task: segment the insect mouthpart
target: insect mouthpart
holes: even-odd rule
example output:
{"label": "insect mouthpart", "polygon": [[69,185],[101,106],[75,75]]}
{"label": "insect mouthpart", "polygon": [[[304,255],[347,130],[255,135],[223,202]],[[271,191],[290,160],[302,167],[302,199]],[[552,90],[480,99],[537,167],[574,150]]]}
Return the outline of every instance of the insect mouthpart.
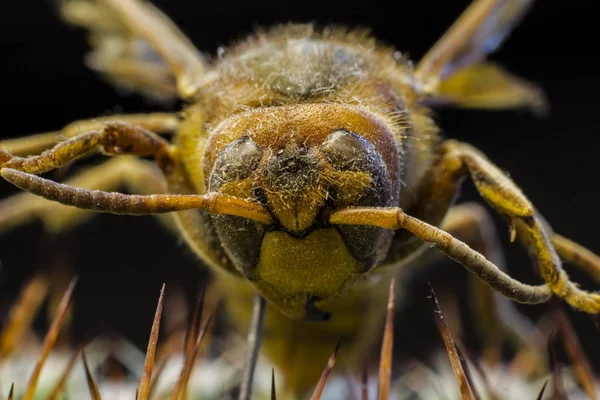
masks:
{"label": "insect mouthpart", "polygon": [[325,201],[329,196],[329,183],[322,179],[322,170],[316,149],[309,149],[305,146],[289,143],[285,147],[274,151],[264,167],[262,183],[267,204],[277,218],[283,229],[293,236],[300,238],[304,236],[318,224],[318,215],[325,205]]}

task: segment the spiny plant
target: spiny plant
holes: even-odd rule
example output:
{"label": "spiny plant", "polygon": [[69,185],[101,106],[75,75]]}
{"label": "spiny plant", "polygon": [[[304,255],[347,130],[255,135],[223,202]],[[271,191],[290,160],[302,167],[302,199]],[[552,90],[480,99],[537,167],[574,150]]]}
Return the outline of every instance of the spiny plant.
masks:
{"label": "spiny plant", "polygon": [[[41,273],[26,282],[12,308],[8,320],[0,335],[0,390],[7,394],[7,399],[33,400],[83,399],[179,400],[196,399],[286,399],[276,388],[276,372],[264,361],[258,361],[266,303],[257,295],[251,325],[247,336],[245,353],[223,354],[213,360],[199,356],[206,351],[214,319],[213,310],[206,306],[204,290],[184,331],[160,340],[159,333],[165,298],[165,284],[161,289],[143,361],[131,362],[131,346],[121,340],[98,341],[69,352],[55,348],[71,304],[78,278],[73,278],[62,296],[53,320],[42,343],[33,344],[31,324],[49,291],[49,281]],[[395,300],[396,287],[394,279],[390,286],[380,357],[379,370],[375,380],[370,380],[365,369],[359,380],[349,377],[345,380],[331,375],[341,343],[334,349],[312,394],[311,400],[344,399],[368,400],[425,399],[556,399],[599,398],[599,383],[573,328],[566,315],[558,306],[552,306],[547,316],[541,319],[537,328],[548,337],[549,374],[536,379],[527,378],[532,367],[526,349],[516,355],[511,362],[491,365],[473,356],[459,341],[455,341],[433,288],[429,292],[434,317],[446,351],[438,353],[431,367],[413,360],[396,372],[393,361]],[[116,377],[104,372],[104,379],[98,379],[97,368],[90,367],[90,354],[96,366],[114,357],[126,364],[140,365],[139,379],[134,380],[123,375]],[[565,368],[558,363],[556,354],[560,336],[573,367]],[[225,359],[244,360],[241,369]],[[83,365],[78,372],[75,366],[78,359]],[[557,334],[548,330],[552,325],[558,328]]]}

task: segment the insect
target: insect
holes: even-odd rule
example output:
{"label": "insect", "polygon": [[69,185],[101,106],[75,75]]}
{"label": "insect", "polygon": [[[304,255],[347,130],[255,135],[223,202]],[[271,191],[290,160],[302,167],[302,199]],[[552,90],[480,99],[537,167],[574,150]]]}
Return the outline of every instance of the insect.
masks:
{"label": "insect", "polygon": [[[164,214],[198,256],[199,263],[212,269],[217,287],[227,294],[227,313],[233,325],[243,329],[249,324],[251,300],[258,291],[271,306],[265,322],[264,352],[284,371],[285,384],[298,394],[313,386],[321,370],[301,366],[322,365],[339,338],[354,349],[345,356],[347,365],[358,365],[371,342],[373,325],[382,324],[386,289],[391,278],[411,264],[418,264],[430,245],[462,265],[485,283],[480,290],[497,292],[517,302],[537,304],[555,297],[588,314],[600,314],[600,295],[577,287],[562,268],[560,257],[597,277],[600,264],[587,250],[553,232],[520,189],[482,153],[470,145],[441,137],[429,111],[439,102],[474,108],[543,107],[543,94],[534,86],[486,60],[531,6],[531,1],[474,1],[450,29],[415,66],[393,49],[382,45],[363,31],[332,27],[318,29],[310,25],[283,25],[260,31],[208,62],[167,18],[147,2],[133,0],[63,1],[62,10],[66,21],[84,26],[92,37],[91,65],[111,81],[155,97],[178,97],[188,102],[181,114],[115,115],[109,119],[74,122],[61,132],[3,143],[0,152],[0,173],[5,180],[28,192],[2,201],[0,218],[2,231],[33,218],[41,218],[50,230],[61,231],[79,224],[90,211],[137,215]],[[486,231],[491,220],[481,205],[455,205],[456,194],[466,178],[472,179],[484,200],[508,220],[513,240],[519,239],[536,256],[543,283],[531,286],[515,280],[500,269]],[[60,183],[38,176],[96,152],[112,157],[108,162]],[[115,192],[125,185],[136,195]]]}

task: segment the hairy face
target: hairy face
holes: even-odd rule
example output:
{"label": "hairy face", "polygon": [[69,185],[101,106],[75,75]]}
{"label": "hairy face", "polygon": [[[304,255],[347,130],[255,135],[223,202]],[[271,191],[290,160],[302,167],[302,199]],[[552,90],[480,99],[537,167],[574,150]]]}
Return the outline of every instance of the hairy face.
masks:
{"label": "hairy face", "polygon": [[293,316],[308,319],[325,319],[326,313],[319,308],[357,281],[385,255],[392,233],[384,228],[365,226],[332,226],[327,222],[330,212],[352,206],[387,207],[397,202],[398,193],[394,193],[394,180],[398,173],[395,153],[385,145],[392,143],[389,133],[375,117],[361,110],[334,105],[299,105],[292,107],[274,107],[262,110],[253,118],[244,117],[222,125],[214,134],[206,156],[210,161],[207,172],[209,192],[218,192],[262,203],[272,213],[274,224],[265,225],[236,216],[213,215],[212,219],[217,233],[228,254],[241,273],[256,286],[265,297],[285,312]]}

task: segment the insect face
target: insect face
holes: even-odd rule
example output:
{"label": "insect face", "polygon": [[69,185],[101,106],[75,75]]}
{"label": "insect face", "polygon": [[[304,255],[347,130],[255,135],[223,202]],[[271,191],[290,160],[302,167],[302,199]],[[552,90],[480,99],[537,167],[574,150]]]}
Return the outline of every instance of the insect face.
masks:
{"label": "insect face", "polygon": [[259,201],[269,209],[275,222],[268,226],[236,216],[212,215],[218,236],[238,269],[268,299],[286,313],[296,317],[314,320],[324,319],[328,314],[319,308],[358,280],[386,255],[393,232],[384,228],[362,225],[333,226],[327,223],[330,212],[350,206],[389,207],[398,201],[398,156],[390,129],[376,115],[355,106],[320,103],[259,108],[230,118],[217,127],[206,149],[204,171],[209,191]]}

